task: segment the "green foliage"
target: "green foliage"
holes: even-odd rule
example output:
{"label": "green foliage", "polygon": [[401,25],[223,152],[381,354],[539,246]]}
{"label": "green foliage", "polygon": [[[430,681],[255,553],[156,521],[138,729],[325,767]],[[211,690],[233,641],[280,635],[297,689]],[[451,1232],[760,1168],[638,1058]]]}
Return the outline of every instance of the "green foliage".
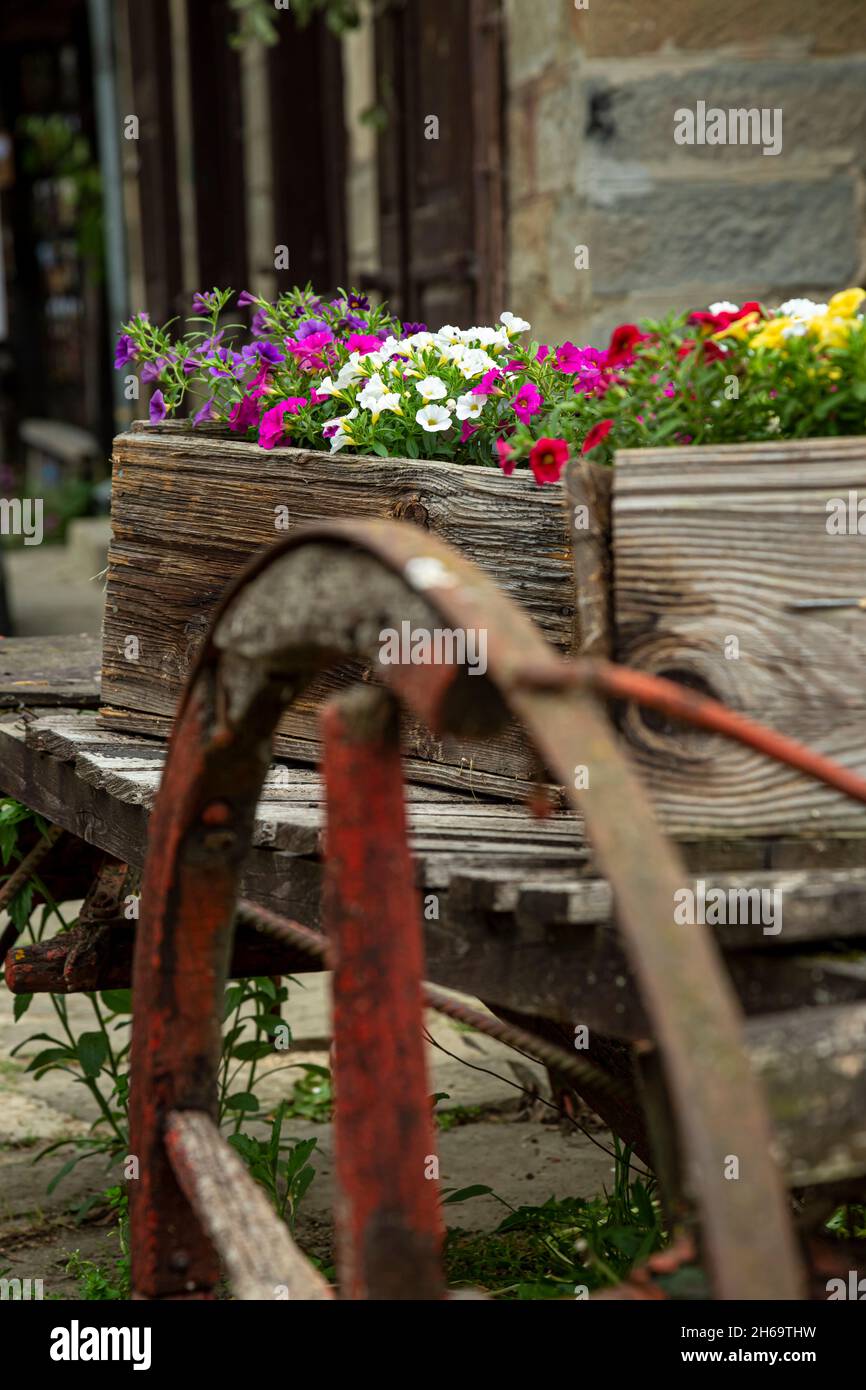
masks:
{"label": "green foliage", "polygon": [[97,1200],[107,1201],[118,1221],[114,1231],[119,1243],[119,1250],[110,1267],[85,1258],[76,1250],[69,1253],[65,1271],[77,1279],[79,1287],[79,1298],[87,1301],[128,1300],[131,1296],[131,1278],[128,1230],[128,1196],[121,1186],[108,1188]]}
{"label": "green foliage", "polygon": [[287,1107],[282,1102],[276,1109],[268,1139],[264,1140],[246,1134],[234,1133],[228,1141],[244,1160],[252,1176],[266,1191],[278,1216],[287,1223],[293,1232],[298,1208],[315,1175],[315,1170],[308,1161],[318,1143],[315,1138],[302,1141],[285,1140],[282,1136],[282,1129]]}
{"label": "green foliage", "polygon": [[[578,1287],[591,1291],[619,1283],[637,1265],[668,1242],[655,1195],[654,1179],[635,1178],[631,1171],[632,1150],[615,1140],[615,1180],[612,1192],[589,1201],[577,1198],[551,1199],[539,1206],[525,1205],[510,1211],[493,1233],[481,1234],[449,1230],[444,1255],[449,1286],[468,1285],[498,1298],[519,1299],[573,1298]],[[446,1205],[488,1194],[508,1206],[489,1186],[477,1185],[451,1193],[443,1200]]]}

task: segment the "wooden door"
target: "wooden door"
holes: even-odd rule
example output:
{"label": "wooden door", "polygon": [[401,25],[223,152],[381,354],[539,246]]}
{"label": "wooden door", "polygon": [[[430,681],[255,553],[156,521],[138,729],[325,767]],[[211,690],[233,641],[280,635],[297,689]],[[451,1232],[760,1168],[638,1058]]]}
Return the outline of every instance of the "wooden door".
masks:
{"label": "wooden door", "polygon": [[465,327],[501,309],[504,254],[501,90],[501,17],[499,0],[394,0],[376,23],[377,90],[386,121],[379,138],[381,286],[403,317],[437,324],[451,322]]}

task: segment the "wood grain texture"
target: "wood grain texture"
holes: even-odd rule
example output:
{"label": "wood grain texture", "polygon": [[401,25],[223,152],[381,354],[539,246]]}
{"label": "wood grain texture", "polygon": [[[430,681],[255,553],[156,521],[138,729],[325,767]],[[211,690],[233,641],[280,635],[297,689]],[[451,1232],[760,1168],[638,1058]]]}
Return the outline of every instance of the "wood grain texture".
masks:
{"label": "wood grain texture", "polygon": [[[560,490],[539,488],[527,473],[505,478],[498,469],[460,466],[437,461],[366,458],[289,449],[263,450],[253,444],[172,428],[141,426],[115,439],[112,508],[113,537],[110,551],[103,640],[102,696],[106,706],[133,719],[138,714],[171,718],[184,680],[205,635],[218,597],[254,554],[286,534],[277,528],[278,508],[288,508],[289,528],[339,517],[393,517],[421,524],[468,554],[526,608],[551,642],[563,651],[571,648],[574,607],[569,528]],[[406,752],[425,763],[484,776],[533,779],[538,767],[517,728],[490,742],[439,741],[414,724],[408,728]],[[349,669],[342,678],[332,673],[317,680],[280,721],[276,749],[288,752],[290,737],[319,744],[315,710],[325,695],[346,684]],[[127,637],[139,639],[138,661],[125,659]]]}
{"label": "wood grain texture", "polygon": [[83,634],[52,637],[24,638],[0,638],[0,707],[12,707],[22,705],[55,705],[74,704],[79,707],[97,706],[99,698],[100,643],[97,637]]}
{"label": "wood grain texture", "polygon": [[168,1117],[166,1144],[177,1180],[218,1252],[236,1298],[246,1300],[330,1300],[334,1295],[328,1283],[296,1247],[286,1224],[278,1218],[261,1187],[252,1179],[247,1168],[208,1115],[191,1110],[174,1112]]}
{"label": "wood grain texture", "polygon": [[[629,451],[616,456],[613,502],[614,602],[618,661],[688,682],[845,764],[866,774],[866,611],[791,613],[784,606],[793,599],[866,596],[866,534],[828,535],[827,502],[853,491],[866,500],[866,438],[686,449]],[[623,723],[667,829],[676,836],[863,836],[866,832],[866,808],[757,755],[715,737],[666,725],[631,708]]]}

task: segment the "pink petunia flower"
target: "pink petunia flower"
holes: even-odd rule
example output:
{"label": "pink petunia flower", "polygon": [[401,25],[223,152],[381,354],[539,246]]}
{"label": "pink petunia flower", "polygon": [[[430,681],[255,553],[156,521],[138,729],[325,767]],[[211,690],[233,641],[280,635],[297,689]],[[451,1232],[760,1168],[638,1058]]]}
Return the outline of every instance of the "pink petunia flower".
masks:
{"label": "pink petunia flower", "polygon": [[516,454],[503,438],[498,437],[495,442],[495,446],[498,457],[498,462],[500,467],[505,475],[509,476],[514,473],[517,461]]}
{"label": "pink petunia flower", "polygon": [[528,381],[522,385],[512,403],[512,407],[520,420],[524,423],[528,423],[530,418],[541,410],[543,403],[543,398],[535,385]]}

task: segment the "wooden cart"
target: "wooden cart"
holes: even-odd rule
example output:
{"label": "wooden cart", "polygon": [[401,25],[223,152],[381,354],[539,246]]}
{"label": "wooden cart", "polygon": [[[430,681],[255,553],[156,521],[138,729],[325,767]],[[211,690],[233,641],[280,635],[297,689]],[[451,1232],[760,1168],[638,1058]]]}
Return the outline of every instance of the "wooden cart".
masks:
{"label": "wooden cart", "polygon": [[[837,795],[866,799],[859,775],[729,718],[695,695],[596,663],[565,663],[493,583],[443,543],[412,526],[376,522],[336,524],[289,538],[249,571],[224,604],[188,684],[169,752],[151,738],[106,730],[96,716],[96,654],[68,644],[5,643],[4,700],[11,708],[0,729],[0,775],[4,789],[80,839],[135,867],[147,862],[137,931],[102,904],[71,943],[11,950],[5,967],[12,990],[102,987],[127,981],[135,950],[135,1016],[148,1022],[134,1029],[132,1143],[144,1175],[133,1189],[134,1284],[141,1297],[207,1296],[223,1261],[239,1294],[263,1298],[284,1285],[297,1297],[327,1297],[329,1292],[268,1214],[212,1125],[219,999],[225,974],[280,972],[329,955],[334,968],[341,1293],[351,1297],[440,1296],[438,1200],[421,1162],[433,1150],[420,1030],[421,977],[485,999],[501,1019],[501,1035],[519,1041],[570,1082],[658,1170],[672,1216],[693,1221],[717,1296],[728,1298],[805,1297],[810,1265],[795,1230],[785,1189],[798,1189],[804,1236],[816,1230],[834,1203],[862,1192],[866,1173],[866,969],[829,946],[863,942],[866,876],[857,839],[813,846],[809,865],[789,842],[673,846],[659,831],[605,708],[610,697],[638,699],[664,717],[696,721],[781,756]],[[269,735],[282,711],[326,666],[374,662],[378,629],[408,619],[418,628],[485,626],[490,669],[480,682],[456,666],[383,668],[384,690],[366,683],[333,699],[323,714],[323,780],[302,756],[271,765]],[[483,742],[516,717],[568,806],[551,805],[547,779],[525,805],[473,786],[410,785],[403,796],[397,708],[434,732]],[[722,929],[674,922],[675,895],[698,878],[716,889],[784,889],[785,932],[771,936],[757,923]],[[422,921],[417,892],[437,899],[438,918]],[[578,1024],[590,1030],[586,1053],[570,1047]]]}

